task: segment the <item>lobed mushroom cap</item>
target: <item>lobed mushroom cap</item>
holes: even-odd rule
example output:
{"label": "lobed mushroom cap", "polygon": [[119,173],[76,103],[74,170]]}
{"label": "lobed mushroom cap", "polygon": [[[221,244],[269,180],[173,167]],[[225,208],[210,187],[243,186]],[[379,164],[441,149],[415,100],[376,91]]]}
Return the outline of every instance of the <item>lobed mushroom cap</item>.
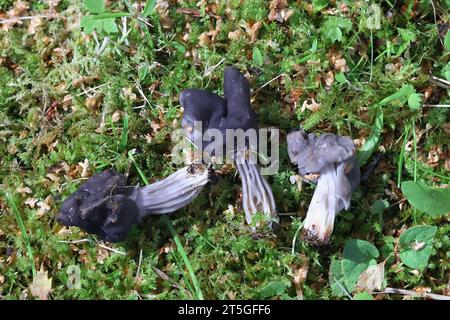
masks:
{"label": "lobed mushroom cap", "polygon": [[[217,129],[221,131],[224,137],[224,143],[226,143],[225,138],[226,129],[243,129],[244,131],[250,129],[258,129],[256,113],[251,107],[250,100],[250,86],[245,76],[236,69],[231,67],[226,67],[224,73],[224,99],[217,95],[206,90],[194,89],[188,89],[181,92],[179,100],[184,109],[184,114],[182,124],[183,128],[194,127],[194,121],[202,121],[203,132],[207,129]],[[187,133],[192,142],[194,140],[194,134],[198,134],[198,132]]]}
{"label": "lobed mushroom cap", "polygon": [[138,223],[139,210],[135,202],[123,194],[129,193],[129,189],[125,188],[125,177],[114,170],[106,170],[93,176],[83,184],[68,198],[64,202],[56,219],[60,223],[67,226],[76,226],[81,228],[90,233],[96,234],[104,240],[113,242],[122,241],[127,235],[133,224]]}
{"label": "lobed mushroom cap", "polygon": [[287,137],[288,147],[288,152],[291,162],[297,165],[299,173],[304,176],[313,173],[320,173],[325,166],[329,164],[337,164],[345,163],[348,168],[347,173],[356,165],[356,151],[355,146],[351,138],[346,136],[339,136],[335,134],[327,133],[317,137],[313,133],[305,134],[303,130],[290,132]]}

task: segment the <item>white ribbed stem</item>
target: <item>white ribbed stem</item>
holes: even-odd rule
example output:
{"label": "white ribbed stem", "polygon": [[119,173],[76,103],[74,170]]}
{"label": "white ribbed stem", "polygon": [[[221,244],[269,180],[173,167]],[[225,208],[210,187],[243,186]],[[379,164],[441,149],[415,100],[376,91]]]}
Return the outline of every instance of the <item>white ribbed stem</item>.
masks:
{"label": "white ribbed stem", "polygon": [[257,164],[252,164],[242,156],[237,155],[235,163],[241,178],[242,184],[242,191],[243,207],[245,214],[247,223],[251,224],[253,215],[257,212],[265,213],[269,219],[269,225],[271,225],[271,221],[276,215],[276,210],[275,203],[272,191],[266,179],[261,174],[260,169]]}
{"label": "white ribbed stem", "polygon": [[161,214],[169,213],[178,210],[187,205],[195,199],[209,180],[208,178],[209,174],[206,165],[204,169],[200,169],[194,173],[189,172],[190,167],[185,167],[180,169],[165,179],[144,187],[138,188],[137,191],[136,202],[140,210],[140,218],[144,217],[148,215]]}
{"label": "white ribbed stem", "polygon": [[344,165],[342,164],[336,169],[334,164],[327,164],[322,170],[305,219],[304,223],[305,237],[320,243],[324,243],[328,242],[334,227],[335,216],[343,209],[348,209],[350,202],[349,200],[351,195],[344,194],[342,190],[351,190],[348,180],[344,174]]}

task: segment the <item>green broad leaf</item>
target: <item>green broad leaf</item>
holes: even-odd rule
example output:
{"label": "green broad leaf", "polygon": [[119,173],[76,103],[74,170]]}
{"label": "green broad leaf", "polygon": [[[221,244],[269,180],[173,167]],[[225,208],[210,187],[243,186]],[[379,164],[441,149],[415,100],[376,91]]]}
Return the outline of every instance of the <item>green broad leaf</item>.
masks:
{"label": "green broad leaf", "polygon": [[346,280],[344,276],[342,265],[342,260],[337,260],[339,259],[332,258],[331,265],[330,263],[329,280],[330,282],[333,295],[338,296],[343,296],[349,293],[351,291],[347,288],[346,281]]}
{"label": "green broad leaf", "polygon": [[373,296],[370,294],[366,292],[362,292],[358,293],[353,296],[353,300],[374,300]]}
{"label": "green broad leaf", "polygon": [[422,104],[422,100],[421,95],[417,93],[412,93],[408,98],[408,106],[413,110],[419,110]]}
{"label": "green broad leaf", "polygon": [[411,95],[415,94],[416,92],[413,86],[409,84],[404,84],[398,92],[399,94],[398,98],[403,102],[401,103],[405,103]]}
{"label": "green broad leaf", "polygon": [[344,259],[350,260],[356,263],[364,263],[368,262],[373,259],[379,258],[379,253],[376,247],[372,244],[366,241],[357,239],[351,239],[346,241],[343,254]]}
{"label": "green broad leaf", "polygon": [[351,30],[352,28],[352,24],[351,20],[345,18],[337,17],[329,17],[325,23],[324,24],[323,28],[325,31],[325,36],[333,42],[340,41],[342,40],[343,34]]}
{"label": "green broad leaf", "polygon": [[142,14],[144,17],[148,17],[153,11],[156,4],[156,0],[147,0],[143,11]]}
{"label": "green broad leaf", "polygon": [[313,9],[314,13],[316,13],[320,11],[328,6],[330,1],[328,0],[314,0],[312,1]]}
{"label": "green broad leaf", "polygon": [[326,35],[332,42],[336,42],[336,41],[340,42],[342,39],[343,34],[342,33],[341,29],[338,27],[334,28],[331,28],[327,30]]}
{"label": "green broad leaf", "polygon": [[450,62],[448,62],[446,66],[444,68],[443,73],[446,79],[446,80],[450,81]]}
{"label": "green broad leaf", "polygon": [[342,72],[339,73],[335,75],[335,80],[340,83],[343,84],[347,83],[347,80],[344,73]]}
{"label": "green broad leaf", "polygon": [[376,265],[376,261],[374,259],[370,259],[366,261],[362,262],[356,262],[352,260],[344,259],[341,261],[342,267],[342,271],[344,275],[346,287],[348,288],[350,292],[354,291],[359,278],[360,278],[361,274],[367,270],[370,265]]}
{"label": "green broad leaf", "polygon": [[263,64],[263,57],[261,52],[256,46],[253,51],[252,56],[253,63],[258,66],[262,66]]}
{"label": "green broad leaf", "polygon": [[373,214],[380,214],[384,212],[384,210],[388,208],[389,206],[389,202],[386,200],[376,200],[372,206],[370,208],[370,212]]}
{"label": "green broad leaf", "polygon": [[403,263],[409,267],[416,269],[423,269],[427,267],[429,258],[431,254],[434,237],[437,231],[437,227],[424,225],[422,226],[416,226],[407,230],[401,235],[399,240],[400,248],[400,257]]}
{"label": "green broad leaf", "polygon": [[110,18],[102,20],[103,24],[103,30],[107,33],[116,33],[118,32],[118,28],[115,22],[115,19],[113,18]]}
{"label": "green broad leaf", "polygon": [[103,13],[105,9],[104,2],[103,0],[85,0],[84,3],[84,5],[87,11],[94,14],[99,14]]}
{"label": "green broad leaf", "polygon": [[376,261],[375,259],[379,257],[379,253],[376,247],[367,241],[355,239],[347,240],[344,248],[343,259],[337,262],[333,265],[331,265],[330,272],[330,276],[333,275],[334,279],[340,283],[334,283],[334,292],[346,293],[341,289],[343,285],[348,292],[353,292],[359,279],[361,274],[367,270],[369,266],[376,265]]}
{"label": "green broad leaf", "polygon": [[272,281],[263,287],[259,292],[259,298],[264,299],[272,297],[281,295],[285,292],[286,288],[285,284],[283,282],[279,281]]}
{"label": "green broad leaf", "polygon": [[140,65],[138,72],[138,76],[140,81],[143,81],[146,77],[148,75],[149,69],[147,65],[142,65],[141,67]]}
{"label": "green broad leaf", "polygon": [[127,13],[119,12],[117,13],[106,13],[95,15],[91,15],[85,16],[80,20],[80,25],[86,33],[91,33],[96,29],[98,32],[115,33],[119,31],[115,22],[115,18],[121,17],[130,15]]}
{"label": "green broad leaf", "polygon": [[401,37],[403,41],[408,42],[414,42],[416,39],[416,33],[413,31],[409,29],[397,28],[398,32]]}
{"label": "green broad leaf", "polygon": [[371,134],[361,148],[357,156],[358,163],[361,166],[366,163],[372,154],[378,144],[383,127],[383,112],[381,108],[375,121]]}
{"label": "green broad leaf", "polygon": [[449,51],[450,51],[450,33],[448,30],[444,39],[444,45],[446,50]]}
{"label": "green broad leaf", "polygon": [[401,189],[410,204],[415,208],[428,214],[432,216],[441,216],[450,213],[450,189],[439,189],[431,187],[421,182],[406,181],[401,184]]}

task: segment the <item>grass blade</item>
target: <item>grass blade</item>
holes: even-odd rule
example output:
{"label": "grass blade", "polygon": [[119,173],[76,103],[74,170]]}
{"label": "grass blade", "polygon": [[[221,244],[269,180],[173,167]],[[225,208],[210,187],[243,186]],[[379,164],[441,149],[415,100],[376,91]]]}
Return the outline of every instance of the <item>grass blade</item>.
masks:
{"label": "grass blade", "polygon": [[[172,224],[167,215],[162,215],[161,218],[168,228],[175,242],[178,251],[181,256],[184,263],[187,269],[193,285],[194,286],[197,299],[204,300],[203,294],[200,287],[199,283],[196,277],[191,264],[189,260],[181,242]],[[128,154],[135,167],[144,183],[147,185],[149,182],[142,171],[134,158],[132,152],[131,154],[131,150]]]}
{"label": "grass blade", "polygon": [[364,165],[367,160],[368,160],[378,144],[383,127],[383,111],[380,107],[380,110],[376,117],[375,122],[371,134],[366,141],[358,154],[357,159],[360,166]]}
{"label": "grass blade", "polygon": [[25,227],[24,223],[21,217],[13,196],[8,192],[4,193],[11,210],[13,213],[21,231],[22,237],[23,240],[27,251],[27,254],[29,258],[33,277],[36,275],[36,271],[32,249],[30,243]]}
{"label": "grass blade", "polygon": [[128,134],[129,122],[129,118],[128,114],[125,113],[125,115],[123,119],[123,127],[121,137],[121,142],[119,147],[119,151],[122,152],[126,149],[127,144],[128,140]]}

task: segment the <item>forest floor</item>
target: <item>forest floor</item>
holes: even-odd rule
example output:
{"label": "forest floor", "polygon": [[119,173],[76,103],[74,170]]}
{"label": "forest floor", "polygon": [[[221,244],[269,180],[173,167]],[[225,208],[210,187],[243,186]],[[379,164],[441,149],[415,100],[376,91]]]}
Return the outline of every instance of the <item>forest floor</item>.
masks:
{"label": "forest floor", "polygon": [[[450,64],[449,1],[381,1],[376,6],[364,1],[298,1],[270,0],[190,1],[174,0],[144,1],[60,0],[22,1],[0,0],[0,298],[7,299],[278,299],[397,299],[450,294],[449,265],[449,207],[450,155],[449,144]],[[207,187],[191,205],[170,216],[170,222],[156,216],[135,227],[126,241],[114,244],[103,242],[75,227],[67,228],[54,221],[62,202],[90,175],[107,168],[129,173],[129,184],[144,184],[137,170],[138,166],[151,183],[166,177],[178,168],[170,162],[171,132],[180,126],[182,111],[177,96],[185,88],[204,88],[222,94],[223,69],[231,64],[245,74],[252,88],[252,104],[261,127],[280,128],[280,170],[269,178],[281,220],[272,230],[254,230],[245,223],[241,202],[241,182],[234,169],[224,171],[217,184]],[[286,146],[286,133],[299,128],[318,134],[329,132],[352,137],[359,151],[363,181],[353,195],[351,208],[338,215],[329,246],[313,247],[302,240],[299,232],[315,187],[304,183],[301,190],[289,181],[297,169],[290,163]],[[392,294],[392,288],[405,290],[406,295]]]}

